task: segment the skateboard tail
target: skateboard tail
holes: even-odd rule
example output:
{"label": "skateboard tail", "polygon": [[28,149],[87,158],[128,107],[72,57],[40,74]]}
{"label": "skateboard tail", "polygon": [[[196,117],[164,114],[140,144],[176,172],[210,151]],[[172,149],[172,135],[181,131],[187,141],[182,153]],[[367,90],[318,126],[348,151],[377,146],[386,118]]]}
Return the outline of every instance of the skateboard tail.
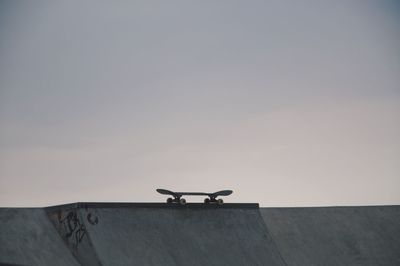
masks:
{"label": "skateboard tail", "polygon": [[157,192],[164,195],[176,195],[176,193],[169,190],[163,189],[156,189]]}
{"label": "skateboard tail", "polygon": [[232,194],[234,192],[231,190],[223,190],[221,191],[220,191],[213,193],[213,195],[218,196],[227,196]]}

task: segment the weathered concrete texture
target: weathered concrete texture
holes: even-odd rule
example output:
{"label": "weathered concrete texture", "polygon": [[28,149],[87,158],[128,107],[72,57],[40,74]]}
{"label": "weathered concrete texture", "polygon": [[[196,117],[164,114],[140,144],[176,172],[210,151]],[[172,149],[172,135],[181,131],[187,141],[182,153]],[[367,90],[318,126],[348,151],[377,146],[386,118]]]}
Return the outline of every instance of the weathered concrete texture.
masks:
{"label": "weathered concrete texture", "polygon": [[58,233],[47,217],[46,212],[40,208],[18,209],[20,208],[0,208],[0,264],[23,265],[79,265],[63,242]]}
{"label": "weathered concrete texture", "polygon": [[289,265],[400,265],[400,206],[378,206],[376,207],[341,207],[319,208],[261,208],[260,210],[268,229],[280,251],[285,262]]}
{"label": "weathered concrete texture", "polygon": [[311,208],[265,208],[259,209],[257,204],[226,204],[222,206],[198,204],[177,205],[138,203],[78,203],[44,208],[16,209],[0,208],[0,265],[308,265],[400,265],[400,206]]}
{"label": "weathered concrete texture", "polygon": [[[62,207],[50,208],[46,208],[49,217],[60,236],[68,247],[70,251],[81,265],[101,265],[99,260],[93,247],[88,233],[84,221],[90,213],[84,208],[79,208],[79,204],[69,204]],[[91,223],[89,226],[93,226]]]}
{"label": "weathered concrete texture", "polygon": [[157,207],[117,208],[98,208],[89,210],[98,217],[99,223],[95,226],[86,226],[95,249],[103,265],[239,265],[284,265],[279,253],[267,232],[258,208],[197,208],[191,205],[180,208]]}

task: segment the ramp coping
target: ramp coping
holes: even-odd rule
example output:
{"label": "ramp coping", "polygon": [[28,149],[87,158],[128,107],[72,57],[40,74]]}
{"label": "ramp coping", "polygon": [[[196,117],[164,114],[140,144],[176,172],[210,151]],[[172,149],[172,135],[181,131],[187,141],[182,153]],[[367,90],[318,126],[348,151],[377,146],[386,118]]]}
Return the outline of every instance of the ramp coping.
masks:
{"label": "ramp coping", "polygon": [[64,204],[45,207],[43,208],[47,210],[61,208],[59,207],[66,208],[154,208],[177,209],[259,209],[259,203],[225,203],[222,205],[213,204],[195,203],[189,203],[182,205],[175,203],[171,204],[163,203],[148,203],[126,202],[78,202],[74,203]]}

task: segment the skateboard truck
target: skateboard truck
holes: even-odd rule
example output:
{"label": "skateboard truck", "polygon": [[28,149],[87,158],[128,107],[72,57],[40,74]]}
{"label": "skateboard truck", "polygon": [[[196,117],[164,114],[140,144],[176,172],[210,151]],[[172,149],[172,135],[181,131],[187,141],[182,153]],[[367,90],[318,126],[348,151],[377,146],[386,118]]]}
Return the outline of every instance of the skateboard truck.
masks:
{"label": "skateboard truck", "polygon": [[205,204],[216,203],[219,205],[222,205],[224,203],[223,199],[217,199],[214,197],[208,197],[210,198],[205,198],[204,201]]}
{"label": "skateboard truck", "polygon": [[163,189],[157,189],[156,191],[161,194],[165,195],[169,195],[173,197],[174,198],[168,198],[166,202],[169,204],[174,203],[178,203],[182,205],[186,205],[186,200],[181,197],[185,195],[196,196],[208,196],[208,198],[205,198],[204,201],[205,204],[215,203],[219,205],[221,205],[225,202],[221,199],[217,199],[218,196],[227,196],[233,193],[233,191],[231,190],[224,190],[212,193],[198,192],[174,192],[169,190]]}
{"label": "skateboard truck", "polygon": [[186,199],[179,197],[175,197],[173,198],[167,198],[167,203],[180,203],[181,205],[185,205],[186,203]]}

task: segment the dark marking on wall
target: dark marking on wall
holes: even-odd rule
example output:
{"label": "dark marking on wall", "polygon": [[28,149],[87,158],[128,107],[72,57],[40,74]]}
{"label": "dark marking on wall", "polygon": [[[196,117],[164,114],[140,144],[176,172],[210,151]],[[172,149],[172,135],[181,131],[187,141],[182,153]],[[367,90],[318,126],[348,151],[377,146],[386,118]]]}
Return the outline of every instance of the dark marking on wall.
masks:
{"label": "dark marking on wall", "polygon": [[[65,216],[65,212],[59,211],[58,214],[58,219],[59,223],[63,228],[64,233],[63,237],[67,239],[68,242],[71,241],[74,247],[77,248],[87,233],[86,226],[77,212],[77,210],[70,210]],[[99,220],[97,216],[93,215],[91,212],[87,212],[86,218],[89,224],[94,225],[98,224]]]}

